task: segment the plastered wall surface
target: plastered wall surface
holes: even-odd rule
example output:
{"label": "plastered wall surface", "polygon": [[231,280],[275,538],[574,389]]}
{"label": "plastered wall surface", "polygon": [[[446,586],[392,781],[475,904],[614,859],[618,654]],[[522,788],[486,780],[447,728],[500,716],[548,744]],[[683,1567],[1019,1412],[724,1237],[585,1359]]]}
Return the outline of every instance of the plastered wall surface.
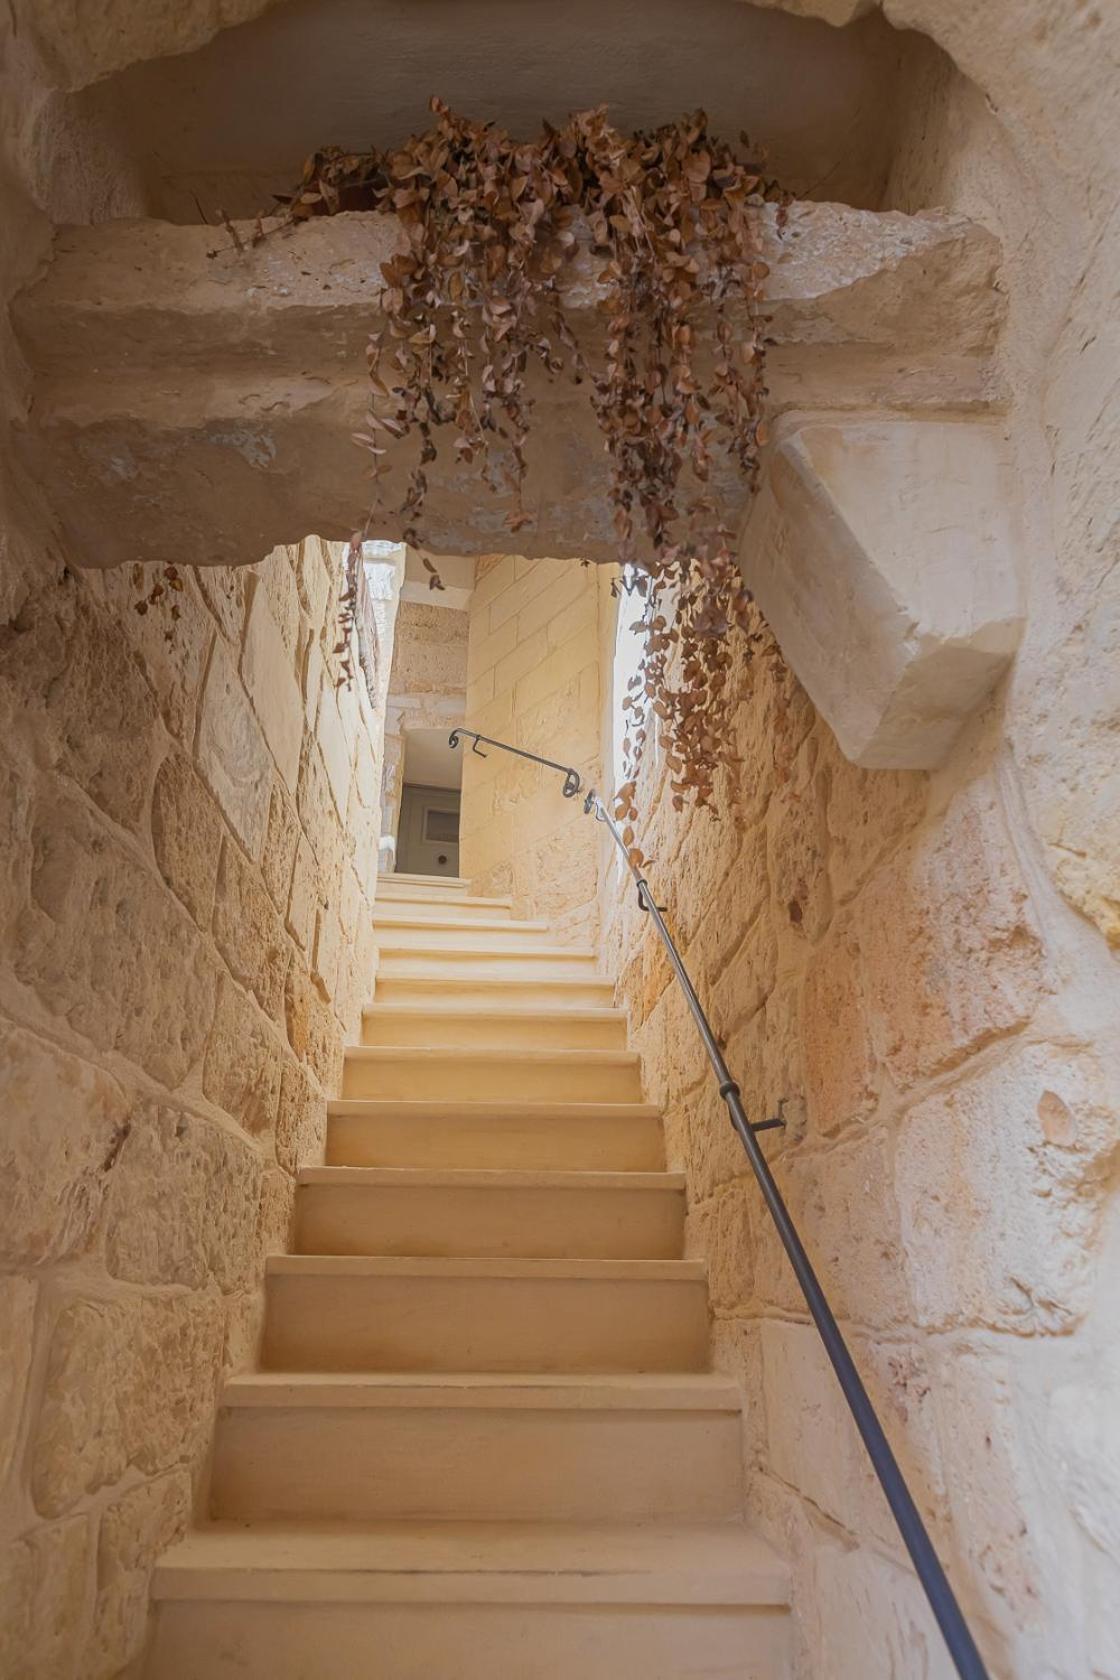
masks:
{"label": "plastered wall surface", "polygon": [[[531,561],[515,556],[492,556],[479,560],[469,614],[466,723],[487,735],[576,768],[593,783],[598,774],[601,713],[599,654],[600,569],[569,561]],[[597,935],[597,841],[582,813],[582,800],[562,798],[563,779],[558,773],[485,747],[486,759],[465,749],[460,866],[477,893],[514,894],[516,914],[549,919],[556,935],[570,943],[584,943]]]}
{"label": "plastered wall surface", "polygon": [[0,596],[0,772],[4,875],[0,906],[0,1367],[0,1671],[6,1676],[117,1676],[136,1657],[144,1637],[150,1562],[187,1522],[203,1471],[220,1374],[255,1358],[262,1254],[284,1248],[296,1168],[321,1156],[326,1094],[336,1089],[343,1037],[353,1034],[369,985],[380,786],[378,723],[361,683],[335,688],[338,554],[313,539],[249,570],[191,575],[142,616],[133,604],[158,574],[75,573],[9,547]]}

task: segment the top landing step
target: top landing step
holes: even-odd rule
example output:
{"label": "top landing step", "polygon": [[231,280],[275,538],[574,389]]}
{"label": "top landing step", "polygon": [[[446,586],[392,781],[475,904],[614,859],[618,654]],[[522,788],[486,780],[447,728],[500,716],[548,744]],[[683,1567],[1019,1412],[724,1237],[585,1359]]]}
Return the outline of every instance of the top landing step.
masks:
{"label": "top landing step", "polygon": [[507,919],[512,916],[513,901],[511,896],[484,896],[470,893],[470,883],[462,878],[397,875],[378,875],[375,909],[397,908],[404,913],[411,911],[423,914],[438,913],[472,917],[491,916]]}
{"label": "top landing step", "polygon": [[470,883],[465,877],[437,876],[397,871],[379,873],[378,878],[379,885],[390,883],[410,886],[431,887],[441,887],[468,890]]}
{"label": "top landing step", "polygon": [[377,897],[431,897],[459,899],[470,894],[470,882],[461,877],[430,876],[400,873],[390,874],[379,874],[377,880]]}

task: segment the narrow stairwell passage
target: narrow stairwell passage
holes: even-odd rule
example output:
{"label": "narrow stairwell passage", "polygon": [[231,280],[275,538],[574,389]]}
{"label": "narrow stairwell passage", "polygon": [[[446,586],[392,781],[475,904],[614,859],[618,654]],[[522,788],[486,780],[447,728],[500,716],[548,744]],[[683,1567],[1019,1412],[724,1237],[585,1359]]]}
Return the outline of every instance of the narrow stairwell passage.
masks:
{"label": "narrow stairwell passage", "polygon": [[642,1100],[639,1060],[626,1046],[626,1023],[592,951],[549,944],[547,924],[513,920],[509,901],[472,897],[465,882],[393,876],[379,888],[377,990],[329,1117],[327,1163],[300,1173],[293,1253],[269,1261],[263,1369],[228,1382],[218,1416],[208,1521],[165,1556],[153,1582],[158,1611],[149,1680],[649,1680],[783,1680],[789,1667],[786,1569],[744,1521],[739,1389],[708,1369],[708,1300],[703,1265],[683,1259],[684,1177],[665,1171],[660,1116]]}

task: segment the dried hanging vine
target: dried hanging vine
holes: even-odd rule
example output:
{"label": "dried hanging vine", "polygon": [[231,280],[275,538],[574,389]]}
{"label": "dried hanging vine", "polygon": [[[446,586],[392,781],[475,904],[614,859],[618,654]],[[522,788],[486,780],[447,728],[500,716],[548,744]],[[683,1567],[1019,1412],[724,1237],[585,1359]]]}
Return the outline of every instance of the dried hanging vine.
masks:
{"label": "dried hanging vine", "polygon": [[139,592],[132,609],[140,616],[145,616],[151,609],[169,605],[171,623],[164,628],[164,640],[170,643],[174,641],[174,626],[181,618],[181,607],[175,596],[184,592],[184,582],[175,564],[166,564],[161,567],[163,582],[158,575],[150,586],[142,563],[134,563],[131,572],[132,587]]}
{"label": "dried hanging vine", "polygon": [[358,620],[360,581],[363,561],[361,537],[357,534],[351,538],[345,553],[338,611],[338,640],[331,651],[341,658],[341,671],[335,683],[335,689],[352,684],[354,679],[353,658],[354,635]]}
{"label": "dried hanging vine", "polygon": [[[753,490],[765,432],[765,329],[761,210],[768,198],[785,202],[759,165],[709,133],[703,112],[651,132],[624,137],[608,123],[604,108],[582,113],[526,145],[491,125],[466,121],[433,99],[434,126],[396,150],[353,154],[331,147],[312,156],[287,211],[293,220],[355,209],[395,213],[407,236],[407,249],[384,264],[383,322],[368,342],[371,395],[368,428],[358,435],[382,477],[410,439],[417,449],[400,512],[405,540],[422,548],[422,515],[440,430],[451,426],[458,460],[478,467],[490,491],[508,498],[511,533],[529,522],[523,499],[533,404],[526,377],[533,363],[584,384],[605,442],[618,556],[644,597],[645,652],[633,699],[646,698],[667,755],[674,801],[711,805],[717,766],[730,761],[730,634],[749,633],[749,600],[709,481],[717,454],[730,461]],[[562,281],[571,262],[589,245],[598,267],[600,335],[581,344],[563,313]],[[633,815],[634,778],[648,729],[644,722],[631,731],[619,815]]]}

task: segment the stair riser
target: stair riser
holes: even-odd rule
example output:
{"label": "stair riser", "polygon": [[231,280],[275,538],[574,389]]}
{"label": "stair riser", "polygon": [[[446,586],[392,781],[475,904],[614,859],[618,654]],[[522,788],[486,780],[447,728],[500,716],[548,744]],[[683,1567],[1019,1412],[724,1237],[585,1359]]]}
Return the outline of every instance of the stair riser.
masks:
{"label": "stair riser", "polygon": [[422,1006],[436,1014],[445,1003],[451,1008],[460,1003],[520,1011],[611,1007],[614,1001],[613,986],[605,980],[575,978],[576,984],[556,985],[554,978],[522,979],[514,986],[487,987],[484,976],[455,977],[450,975],[398,977],[387,974],[384,963],[375,978],[374,1001]]}
{"label": "stair riser", "polygon": [[683,1243],[684,1197],[680,1190],[593,1190],[509,1188],[380,1187],[304,1185],[296,1196],[295,1249],[304,1254],[652,1259],[680,1257]]}
{"label": "stair riser", "polygon": [[587,1020],[538,1017],[526,1011],[511,1009],[499,1017],[444,1014],[437,1005],[414,1015],[371,1011],[363,1017],[362,1044],[369,1046],[422,1046],[507,1049],[622,1050],[626,1048],[626,1019]]}
{"label": "stair riser", "polygon": [[648,1372],[698,1370],[707,1366],[708,1332],[706,1285],[701,1281],[521,1278],[441,1278],[320,1275],[274,1274],[268,1278],[264,1362],[267,1369],[302,1371]]}
{"label": "stair riser", "polygon": [[537,948],[548,943],[547,931],[543,927],[524,926],[512,922],[501,930],[470,927],[469,922],[449,928],[434,926],[429,927],[403,926],[399,921],[375,919],[375,934],[379,943],[395,951],[438,952],[461,951],[502,954]]}
{"label": "stair riser", "polygon": [[454,896],[449,894],[443,899],[411,899],[396,896],[385,898],[379,891],[374,911],[377,926],[390,926],[402,920],[421,918],[443,919],[452,916],[468,924],[479,921],[510,920],[513,915],[512,906],[492,902],[474,903],[464,902],[465,895]]}
{"label": "stair riser", "polygon": [[738,1417],[735,1413],[449,1408],[237,1408],[220,1413],[212,1482],[212,1513],[216,1518],[259,1521],[312,1520],[615,1521],[672,1520],[720,1521],[738,1516],[742,1500]]}
{"label": "stair riser", "polygon": [[164,1601],[157,1616],[153,1673],[157,1680],[352,1680],[535,1680],[741,1680],[782,1680],[789,1671],[789,1617],[779,1609],[650,1605],[559,1606],[526,1604],[327,1604]]}
{"label": "stair riser", "polygon": [[420,1051],[400,1058],[347,1056],[344,1064],[342,1096],[347,1099],[377,1098],[382,1100],[512,1102],[637,1102],[642,1099],[638,1062],[601,1063],[579,1059],[554,1061],[510,1060],[497,1051],[490,1058],[428,1058]]}
{"label": "stair riser", "polygon": [[568,977],[593,982],[598,978],[595,958],[584,955],[563,956],[553,952],[536,954],[513,952],[412,951],[404,952],[395,949],[381,953],[377,974],[378,988],[382,981],[411,978],[445,978],[466,982],[491,979],[517,979],[548,982],[559,977]]}
{"label": "stair riser", "polygon": [[376,893],[378,899],[403,897],[428,899],[461,898],[465,896],[481,896],[471,894],[471,884],[467,879],[447,875],[433,876],[421,876],[402,871],[396,872],[378,873]]}
{"label": "stair riser", "polygon": [[554,1119],[473,1117],[448,1119],[440,1118],[332,1115],[328,1123],[326,1162],[332,1165],[529,1170],[663,1170],[664,1154],[660,1120],[645,1115]]}

